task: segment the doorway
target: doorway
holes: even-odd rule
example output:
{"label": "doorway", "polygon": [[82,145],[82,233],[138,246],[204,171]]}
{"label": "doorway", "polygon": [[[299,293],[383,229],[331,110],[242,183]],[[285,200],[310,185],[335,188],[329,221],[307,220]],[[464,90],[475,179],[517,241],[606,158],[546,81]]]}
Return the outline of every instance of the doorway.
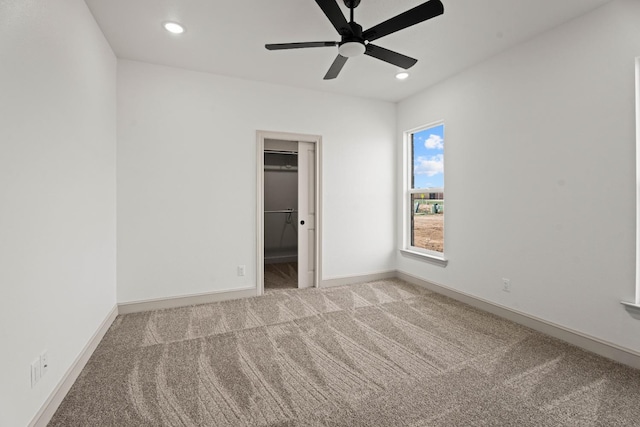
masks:
{"label": "doorway", "polygon": [[258,184],[257,263],[258,295],[264,294],[265,290],[316,287],[320,280],[320,209],[320,136],[265,132],[258,132],[257,169]]}

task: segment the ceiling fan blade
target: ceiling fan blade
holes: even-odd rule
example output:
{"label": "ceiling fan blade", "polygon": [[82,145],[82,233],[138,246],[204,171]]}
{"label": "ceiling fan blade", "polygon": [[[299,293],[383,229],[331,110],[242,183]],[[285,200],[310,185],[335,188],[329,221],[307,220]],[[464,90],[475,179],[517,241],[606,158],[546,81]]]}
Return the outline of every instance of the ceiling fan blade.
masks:
{"label": "ceiling fan blade", "polygon": [[337,0],[315,0],[340,35],[351,35],[352,31],[350,26],[336,1]]}
{"label": "ceiling fan blade", "polygon": [[444,13],[444,7],[440,0],[431,0],[416,7],[398,15],[367,30],[363,34],[364,40],[372,41],[395,32],[414,25],[440,15]]}
{"label": "ceiling fan blade", "polygon": [[332,64],[330,68],[324,77],[324,80],[328,80],[336,78],[347,61],[348,58],[341,55],[338,55]]}
{"label": "ceiling fan blade", "polygon": [[306,42],[292,43],[270,44],[266,44],[265,48],[269,50],[276,50],[293,49],[302,48],[325,47],[332,47],[338,45],[338,42],[326,41],[322,42]]}
{"label": "ceiling fan blade", "polygon": [[369,56],[373,57],[405,69],[407,69],[411,67],[417,63],[416,59],[409,57],[387,49],[371,44],[367,44],[365,54]]}

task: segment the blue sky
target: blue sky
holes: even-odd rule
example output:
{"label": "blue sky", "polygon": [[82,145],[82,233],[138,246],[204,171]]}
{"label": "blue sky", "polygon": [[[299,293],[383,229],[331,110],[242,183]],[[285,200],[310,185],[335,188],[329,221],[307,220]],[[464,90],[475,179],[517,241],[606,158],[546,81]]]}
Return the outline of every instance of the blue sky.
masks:
{"label": "blue sky", "polygon": [[444,123],[415,133],[413,135],[414,165],[413,164],[414,182],[414,188],[444,187],[443,161],[444,147]]}

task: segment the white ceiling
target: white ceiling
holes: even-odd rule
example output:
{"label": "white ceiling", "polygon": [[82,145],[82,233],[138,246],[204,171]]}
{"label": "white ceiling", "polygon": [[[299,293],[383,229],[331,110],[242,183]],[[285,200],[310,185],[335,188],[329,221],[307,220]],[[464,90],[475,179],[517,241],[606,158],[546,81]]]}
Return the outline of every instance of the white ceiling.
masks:
{"label": "white ceiling", "polygon": [[[322,11],[313,0],[85,0],[118,57],[247,79],[391,101],[398,101],[493,55],[606,3],[612,0],[442,0],[446,12],[441,16],[377,40],[376,44],[418,59],[418,63],[410,69],[410,78],[404,81],[394,79],[397,67],[364,55],[349,60],[336,80],[324,81],[323,77],[337,54],[336,47],[272,51],[264,49],[264,43],[340,40],[337,33]],[[355,20],[366,29],[424,2],[424,0],[363,0],[355,12]],[[169,34],[160,25],[168,20],[181,22],[188,30],[180,36]],[[342,0],[338,0],[346,16],[348,11]]]}

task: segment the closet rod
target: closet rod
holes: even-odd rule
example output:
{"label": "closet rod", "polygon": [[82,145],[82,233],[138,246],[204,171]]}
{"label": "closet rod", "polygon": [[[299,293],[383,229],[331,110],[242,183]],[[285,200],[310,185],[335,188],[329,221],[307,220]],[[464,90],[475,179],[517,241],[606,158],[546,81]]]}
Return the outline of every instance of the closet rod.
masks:
{"label": "closet rod", "polygon": [[274,171],[298,171],[298,167],[296,166],[281,166],[269,165],[265,165],[264,168],[265,170]]}
{"label": "closet rod", "polygon": [[298,152],[287,151],[273,150],[264,150],[264,153],[267,154],[274,154],[293,155],[298,155]]}
{"label": "closet rod", "polygon": [[298,213],[298,211],[296,210],[272,210],[268,211],[264,211],[264,213]]}

